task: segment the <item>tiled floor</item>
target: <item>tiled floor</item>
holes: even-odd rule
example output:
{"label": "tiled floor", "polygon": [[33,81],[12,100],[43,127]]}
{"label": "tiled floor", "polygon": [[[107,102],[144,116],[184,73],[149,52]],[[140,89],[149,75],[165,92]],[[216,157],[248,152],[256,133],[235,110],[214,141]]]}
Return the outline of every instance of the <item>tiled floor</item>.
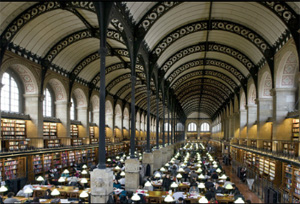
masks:
{"label": "tiled floor", "polygon": [[253,203],[264,203],[263,201],[259,199],[257,195],[251,191],[250,190],[247,185],[247,184],[242,182],[236,175],[232,173],[231,166],[223,166],[223,168],[225,171],[227,176],[229,176],[232,182],[237,186],[239,190],[245,198],[245,200],[249,200]]}

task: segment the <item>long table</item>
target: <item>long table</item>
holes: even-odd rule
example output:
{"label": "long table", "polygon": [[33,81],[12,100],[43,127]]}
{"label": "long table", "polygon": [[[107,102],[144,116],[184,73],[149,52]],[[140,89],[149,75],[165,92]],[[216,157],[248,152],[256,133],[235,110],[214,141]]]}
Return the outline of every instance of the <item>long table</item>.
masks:
{"label": "long table", "polygon": [[49,189],[52,191],[55,189],[57,189],[60,193],[59,198],[79,198],[80,193],[84,192],[82,191],[88,191],[86,192],[90,193],[90,188],[88,188],[84,190],[79,190],[78,188],[71,186],[61,186],[61,188],[57,188],[54,186],[41,186],[41,187],[33,189],[33,196],[36,197],[44,197],[45,193],[46,190]]}

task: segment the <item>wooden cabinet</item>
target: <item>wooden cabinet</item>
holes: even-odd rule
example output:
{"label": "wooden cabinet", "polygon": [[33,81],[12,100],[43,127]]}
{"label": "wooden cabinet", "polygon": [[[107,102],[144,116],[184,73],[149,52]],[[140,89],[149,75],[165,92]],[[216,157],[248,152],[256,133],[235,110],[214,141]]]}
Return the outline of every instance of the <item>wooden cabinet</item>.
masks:
{"label": "wooden cabinet", "polygon": [[43,127],[44,145],[47,149],[48,148],[60,147],[60,139],[58,139],[57,134],[57,123],[51,123],[45,122],[43,123]]}
{"label": "wooden cabinet", "polygon": [[299,119],[293,119],[292,124],[292,139],[296,141],[300,140],[299,139]]}
{"label": "wooden cabinet", "polygon": [[98,138],[95,138],[95,127],[91,126],[92,127],[89,127],[90,132],[89,130],[90,136],[90,144],[97,144],[98,142]]}
{"label": "wooden cabinet", "polygon": [[263,141],[263,149],[269,151],[273,150],[272,149],[272,147],[271,142],[267,141]]}
{"label": "wooden cabinet", "polygon": [[8,151],[13,151],[26,150],[28,147],[29,143],[26,139],[26,122],[25,120],[5,119],[1,119],[1,130],[2,148]]}
{"label": "wooden cabinet", "polygon": [[283,153],[290,156],[297,156],[298,154],[298,143],[283,143]]}

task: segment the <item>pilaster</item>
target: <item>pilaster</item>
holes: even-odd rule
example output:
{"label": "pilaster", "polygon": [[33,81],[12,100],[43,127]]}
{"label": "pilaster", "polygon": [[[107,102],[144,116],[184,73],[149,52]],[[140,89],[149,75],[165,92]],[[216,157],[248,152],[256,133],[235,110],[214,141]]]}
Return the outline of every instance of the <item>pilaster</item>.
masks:
{"label": "pilaster", "polygon": [[109,194],[113,192],[113,172],[109,169],[100,169],[96,168],[90,173],[91,189],[91,203],[107,203],[109,195]]}

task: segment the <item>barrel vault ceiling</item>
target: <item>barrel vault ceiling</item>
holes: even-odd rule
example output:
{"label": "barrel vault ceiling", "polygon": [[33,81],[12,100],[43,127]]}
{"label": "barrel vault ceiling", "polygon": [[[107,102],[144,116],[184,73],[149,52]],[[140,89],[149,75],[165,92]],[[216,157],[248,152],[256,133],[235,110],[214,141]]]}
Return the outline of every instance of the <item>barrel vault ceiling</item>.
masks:
{"label": "barrel vault ceiling", "polygon": [[[164,84],[159,91],[160,103],[158,108],[162,116],[162,93],[172,93],[172,97],[178,102],[185,116],[195,112],[202,112],[213,118],[223,106],[231,99],[233,94],[238,94],[240,87],[244,89],[248,78],[255,76],[262,65],[270,62],[270,57],[274,54],[281,39],[287,37],[294,37],[292,29],[294,25],[299,26],[300,3],[296,2],[281,3],[267,2],[211,2],[119,2],[115,3],[130,26],[136,31],[136,35],[143,39],[143,45],[153,65],[153,69],[159,76],[151,77],[151,113],[156,115],[156,107],[155,103],[158,79],[160,84]],[[93,2],[0,2],[0,27],[1,41],[7,44],[6,50],[18,50],[30,56],[38,62],[81,83],[96,89],[100,87],[99,71],[100,67],[99,46],[99,26],[95,9]],[[122,30],[113,20],[108,26],[107,39],[108,54],[106,58],[106,88],[108,93],[128,102],[131,100],[130,59]],[[146,70],[142,61],[138,58],[136,68],[137,77],[136,90],[136,104],[145,111],[147,106]]]}

